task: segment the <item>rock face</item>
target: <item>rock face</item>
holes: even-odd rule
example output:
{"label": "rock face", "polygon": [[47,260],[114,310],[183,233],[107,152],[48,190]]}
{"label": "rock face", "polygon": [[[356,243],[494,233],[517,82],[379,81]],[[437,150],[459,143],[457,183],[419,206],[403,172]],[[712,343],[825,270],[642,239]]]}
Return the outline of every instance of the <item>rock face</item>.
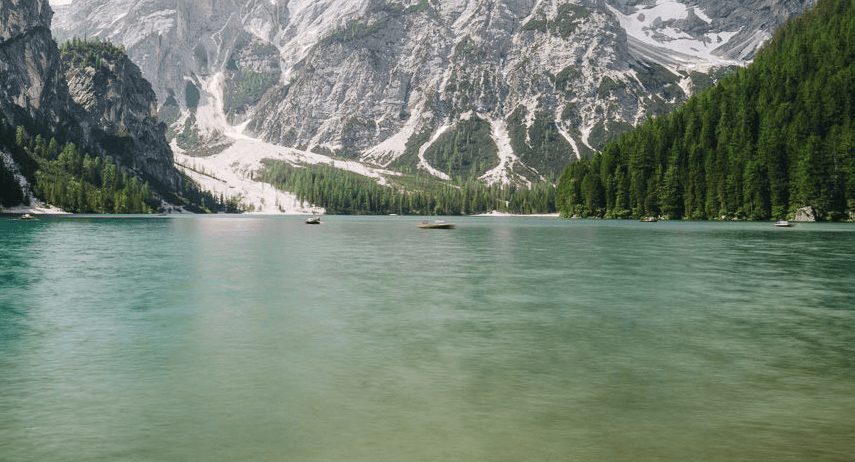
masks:
{"label": "rock face", "polygon": [[165,137],[166,126],[158,121],[156,96],[151,86],[143,77],[139,69],[122,50],[107,43],[88,43],[75,46],[65,45],[61,53],[70,95],[77,105],[77,117],[85,128],[88,144],[97,146],[104,152],[112,154],[118,163],[140,173],[146,179],[160,183],[173,190],[183,185],[183,180],[173,166],[172,154]]}
{"label": "rock face", "polygon": [[62,55],[51,35],[52,11],[47,0],[0,0],[0,112],[9,124],[25,126],[29,132],[76,143],[94,154],[113,157],[117,163],[136,173],[155,187],[174,189],[184,187],[183,177],[174,169],[171,151],[164,136],[165,127],[157,121],[156,96],[149,83],[144,80],[139,69],[119,50],[108,56],[83,56],[80,51],[67,48]]}
{"label": "rock face", "polygon": [[815,214],[813,208],[810,206],[806,206],[799,209],[795,214],[792,221],[799,222],[815,222],[816,220]]}
{"label": "rock face", "polygon": [[47,1],[21,0],[9,0],[3,2],[0,11],[0,41],[5,42],[11,39],[20,37],[36,29],[40,28],[49,30],[53,13]]}
{"label": "rock face", "polygon": [[685,100],[691,93],[716,81],[724,69],[745,64],[779,24],[812,4],[814,0],[764,0],[748,7],[738,0],[447,0],[212,0],[185,2],[162,0],[75,0],[72,6],[57,9],[59,37],[98,36],[122,45],[152,83],[161,103],[161,114],[181,139],[212,139],[242,123],[246,133],[276,144],[332,153],[384,166],[417,166],[442,177],[456,159],[429,153],[432,144],[444,136],[471,137],[464,125],[488,127],[497,158],[472,170],[486,182],[526,182],[555,177],[567,163],[601,148],[609,138]]}
{"label": "rock face", "polygon": [[0,84],[0,112],[9,123],[27,125],[45,133],[71,132],[74,125],[61,63],[56,45],[51,36],[50,27],[52,13],[47,0],[0,0]]}

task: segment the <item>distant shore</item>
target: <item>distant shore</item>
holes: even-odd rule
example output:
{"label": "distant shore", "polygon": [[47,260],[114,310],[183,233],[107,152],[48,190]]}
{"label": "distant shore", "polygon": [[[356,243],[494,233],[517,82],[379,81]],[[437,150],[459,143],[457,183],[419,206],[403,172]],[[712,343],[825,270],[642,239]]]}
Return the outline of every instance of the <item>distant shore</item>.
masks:
{"label": "distant shore", "polygon": [[476,214],[470,216],[479,217],[543,217],[558,218],[560,213],[542,214],[515,214],[500,212],[494,210],[494,211],[488,213]]}

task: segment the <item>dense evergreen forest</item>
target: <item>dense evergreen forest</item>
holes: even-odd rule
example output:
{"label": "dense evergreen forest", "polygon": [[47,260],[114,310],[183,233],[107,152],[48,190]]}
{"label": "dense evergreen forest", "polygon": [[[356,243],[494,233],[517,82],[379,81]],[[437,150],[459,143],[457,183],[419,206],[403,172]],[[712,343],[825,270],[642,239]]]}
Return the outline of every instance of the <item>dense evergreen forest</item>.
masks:
{"label": "dense evergreen forest", "polygon": [[535,184],[530,188],[498,185],[488,186],[473,178],[461,184],[444,183],[422,176],[427,174],[406,175],[395,179],[396,186],[384,186],[367,177],[328,166],[295,167],[279,161],[267,161],[265,170],[256,179],[269,183],[282,190],[294,192],[301,201],[321,207],[331,214],[362,214],[459,215],[485,213],[495,210],[500,212],[525,214],[538,213],[550,213],[555,211],[555,188],[549,183]]}
{"label": "dense evergreen forest", "polygon": [[[61,144],[54,138],[46,139],[40,135],[32,136],[21,126],[14,127],[3,121],[0,125],[0,150],[6,153],[4,157],[15,162],[19,171],[13,172],[9,165],[0,161],[0,207],[13,207],[21,204],[29,205],[29,195],[24,192],[15,173],[26,180],[37,199],[71,213],[112,213],[129,214],[150,213],[160,210],[161,205],[147,183],[126,171],[109,157],[91,156],[72,142]],[[217,211],[238,212],[237,204],[222,202],[209,193],[200,191],[188,181],[184,191],[162,192],[167,200],[188,210],[199,213],[209,213]]]}
{"label": "dense evergreen forest", "polygon": [[852,0],[820,0],[813,9],[783,26],[758,54],[752,64],[724,78],[718,85],[697,94],[670,115],[653,118],[610,144],[592,158],[571,164],[563,173],[558,190],[558,207],[563,216],[626,218],[660,215],[672,219],[784,219],[806,205],[812,207],[818,221],[847,219],[846,211],[855,209],[855,162],[852,119],[855,90],[855,25]]}
{"label": "dense evergreen forest", "polygon": [[[55,138],[46,141],[40,134],[32,138],[23,127],[19,126],[14,129],[4,122],[0,128],[0,142],[14,159],[18,160],[22,176],[34,180],[33,191],[37,197],[48,203],[73,213],[150,213],[156,205],[148,185],[124,173],[108,158],[91,157],[82,151],[73,143],[58,144]],[[2,182],[2,206],[12,206],[29,201],[17,181]],[[6,172],[7,177],[12,177],[11,172]]]}

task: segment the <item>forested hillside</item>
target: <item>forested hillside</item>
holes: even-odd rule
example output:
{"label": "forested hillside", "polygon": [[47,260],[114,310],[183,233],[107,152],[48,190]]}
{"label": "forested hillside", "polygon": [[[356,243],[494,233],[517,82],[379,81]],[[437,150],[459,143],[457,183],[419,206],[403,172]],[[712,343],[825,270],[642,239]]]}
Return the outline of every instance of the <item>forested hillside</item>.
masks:
{"label": "forested hillside", "polygon": [[[20,204],[29,205],[30,197],[23,189],[15,173],[26,180],[35,198],[70,213],[150,213],[160,209],[161,205],[150,189],[149,184],[115,164],[109,156],[103,158],[92,156],[71,142],[60,143],[54,138],[46,139],[40,135],[32,136],[21,126],[13,127],[4,122],[0,126],[0,150],[6,153],[4,157],[15,162],[17,172],[10,171],[9,167],[0,162],[0,207],[12,207]],[[222,204],[208,193],[202,192],[188,183],[184,191],[163,194],[165,198],[193,212],[236,211],[231,204]]]}
{"label": "forested hillside", "polygon": [[558,208],[564,216],[627,218],[649,216],[664,216],[671,219],[743,219],[758,220],[786,218],[802,207],[811,206],[818,220],[848,219],[847,211],[855,209],[855,162],[852,119],[855,90],[855,23],[852,0],[820,0],[813,9],[783,26],[758,54],[753,63],[722,80],[717,86],[697,94],[670,115],[654,118],[608,145],[595,157],[572,164],[564,172],[559,183]]}
{"label": "forested hillside", "polygon": [[74,39],[62,45],[59,53],[64,62],[63,70],[71,75],[71,98],[76,98],[70,118],[79,125],[76,132],[56,134],[46,133],[37,120],[29,123],[13,123],[5,118],[0,123],[0,207],[29,206],[31,197],[71,213],[150,213],[163,208],[163,201],[192,212],[238,211],[234,203],[224,203],[172,170],[171,154],[156,120],[145,111],[155,97],[149,88],[147,93],[138,89],[143,79],[127,69],[133,66],[127,59],[124,50],[107,42]]}

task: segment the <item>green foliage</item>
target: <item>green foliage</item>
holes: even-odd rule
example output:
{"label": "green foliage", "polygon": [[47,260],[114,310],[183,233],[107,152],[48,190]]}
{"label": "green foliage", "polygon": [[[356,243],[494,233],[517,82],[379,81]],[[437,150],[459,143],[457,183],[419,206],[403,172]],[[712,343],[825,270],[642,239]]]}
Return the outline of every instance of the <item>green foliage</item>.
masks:
{"label": "green foliage", "polygon": [[261,174],[260,179],[280,189],[294,192],[302,202],[326,208],[329,213],[340,214],[367,214],[454,215],[484,213],[494,210],[511,213],[550,213],[555,211],[555,188],[546,183],[537,184],[530,188],[486,186],[473,178],[461,184],[444,183],[423,174],[408,175],[388,179],[395,182],[396,187],[382,186],[370,178],[326,166],[295,167],[289,164],[275,161],[265,161],[266,169]]}
{"label": "green foliage", "polygon": [[588,140],[589,144],[595,149],[601,149],[608,143],[620,135],[632,129],[632,125],[626,122],[607,119],[597,122],[592,128]]}
{"label": "green foliage", "polygon": [[590,11],[579,5],[569,3],[560,5],[556,17],[551,20],[544,17],[536,18],[529,20],[522,28],[523,31],[537,31],[543,33],[548,32],[557,37],[566,38],[570,37],[575,31],[578,25],[590,16]]}
{"label": "green foliage", "polygon": [[407,12],[414,13],[425,11],[429,10],[431,8],[430,4],[428,0],[422,0],[416,5],[412,6],[408,8]]}
{"label": "green foliage", "polygon": [[[23,146],[28,146],[30,138],[23,127],[11,127],[4,117],[0,126],[0,148],[5,154],[0,160],[0,207],[12,207],[28,201],[28,197],[22,189],[15,175],[20,174],[31,183],[38,166],[29,156]],[[18,166],[10,164],[7,167],[5,159],[9,159]],[[18,172],[13,171],[15,168]]]}
{"label": "green foliage", "polygon": [[[559,185],[559,210],[565,215],[618,217],[667,216],[671,218],[706,219],[781,219],[803,206],[812,206],[820,220],[842,219],[855,198],[855,148],[855,129],[851,126],[855,93],[855,40],[851,40],[855,24],[851,0],[820,0],[816,7],[782,27],[748,67],[726,76],[717,86],[696,94],[677,111],[666,116],[654,118],[608,145],[590,161],[579,162],[566,168]],[[603,197],[598,195],[598,185],[602,185]]]}
{"label": "green foliage", "polygon": [[460,121],[456,126],[439,137],[425,152],[425,159],[430,163],[454,178],[463,180],[476,177],[498,165],[498,149],[491,136],[491,128],[488,122],[475,116],[467,120]]}
{"label": "green foliage", "polygon": [[78,68],[89,66],[94,67],[97,69],[101,68],[102,62],[115,62],[127,56],[124,46],[117,47],[108,41],[103,41],[99,38],[88,40],[84,40],[74,37],[74,39],[64,42],[59,48],[63,62],[71,63],[73,67]]}
{"label": "green foliage", "polygon": [[346,122],[342,132],[342,147],[336,150],[335,156],[351,159],[359,158],[361,151],[358,147],[359,140],[365,137],[370,136],[376,131],[377,125],[375,121],[370,119],[362,119],[358,117],[350,117]]}
{"label": "green foliage", "polygon": [[169,93],[159,113],[160,120],[168,125],[171,125],[179,119],[181,114],[180,108],[176,99],[173,91],[169,89]]}
{"label": "green foliage", "polygon": [[696,93],[707,88],[711,87],[728,75],[739,69],[739,67],[731,65],[712,69],[706,73],[693,71],[689,72],[689,78],[690,78],[693,90]]}
{"label": "green foliage", "polygon": [[582,72],[572,66],[567,66],[555,76],[555,83],[556,89],[563,91],[568,98],[572,98],[573,94],[572,90],[573,86],[572,84],[582,78]]}
{"label": "green foliage", "polygon": [[324,42],[331,43],[346,43],[359,40],[369,36],[378,30],[387,23],[388,18],[383,18],[369,24],[361,21],[357,21],[350,24],[345,28],[336,31],[326,38]]}
{"label": "green foliage", "polygon": [[199,135],[198,130],[195,126],[196,119],[195,118],[195,113],[191,112],[185,121],[185,123],[182,131],[175,136],[178,146],[184,149],[190,149],[194,147],[198,144],[198,139]]}
{"label": "green foliage", "polygon": [[428,142],[431,137],[431,130],[426,130],[418,134],[411,136],[406,143],[404,153],[392,162],[388,168],[396,169],[406,173],[411,173],[416,171],[419,160],[418,155],[421,146]]}
{"label": "green foliage", "polygon": [[598,88],[597,93],[598,98],[603,99],[608,98],[614,92],[625,88],[625,84],[616,82],[607,76],[604,76],[601,80]]}
{"label": "green foliage", "polygon": [[124,172],[108,158],[91,157],[80,149],[73,143],[67,143],[61,146],[53,139],[47,141],[40,135],[31,138],[22,127],[13,128],[4,124],[2,128],[2,143],[16,152],[18,157],[31,159],[35,166],[28,176],[32,183],[35,195],[48,203],[74,213],[149,213],[157,206],[147,183],[140,182],[136,176],[130,176]]}
{"label": "green foliage", "polygon": [[[4,120],[0,126],[0,149],[6,151],[18,165],[20,172],[32,186],[32,191],[40,200],[69,212],[78,213],[149,213],[160,208],[160,202],[155,197],[151,186],[117,164],[109,157],[90,156],[73,143],[59,143],[53,138],[46,140],[40,135],[30,136],[22,126],[12,127]],[[220,200],[201,190],[187,178],[183,191],[170,191],[162,185],[154,185],[161,197],[173,203],[181,205],[188,211],[203,213],[240,211],[240,204]],[[12,187],[3,180],[4,172],[9,173],[0,161],[0,204],[7,207],[23,203],[27,204],[28,198],[19,186]]]}
{"label": "green foliage", "polygon": [[522,30],[525,31],[537,31],[543,33],[547,33],[549,21],[545,18],[535,19],[533,18],[523,25]]}
{"label": "green foliage", "polygon": [[564,4],[559,6],[556,18],[553,22],[552,27],[553,34],[566,39],[573,33],[578,25],[591,14],[587,9],[579,5],[573,4]]}
{"label": "green foliage", "polygon": [[527,128],[525,127],[527,111],[524,106],[519,106],[511,115],[508,120],[508,129],[513,150],[525,164],[535,169],[547,177],[556,176],[566,167],[573,157],[573,150],[571,145],[560,133],[554,121],[549,113],[545,111],[537,112],[531,126]]}
{"label": "green foliage", "polygon": [[[661,65],[655,64],[650,64],[643,66],[632,66],[635,71],[636,77],[642,84],[646,88],[650,90],[673,84],[677,84],[681,81],[680,77],[672,73]],[[710,78],[707,74],[695,73],[696,74]],[[711,86],[712,82],[706,86]]]}
{"label": "green foliage", "polygon": [[224,109],[225,113],[230,115],[243,112],[251,105],[259,102],[266,91],[273,85],[278,82],[279,76],[277,73],[265,72],[257,72],[250,70],[239,70],[234,77],[228,80],[224,90]]}
{"label": "green foliage", "polygon": [[49,204],[74,213],[149,213],[160,208],[160,200],[155,197],[154,191],[166,201],[183,206],[186,210],[199,213],[224,212],[240,212],[241,205],[233,201],[225,201],[199,189],[189,178],[185,178],[183,190],[174,191],[156,181],[151,185],[115,162],[111,157],[91,156],[73,143],[60,143],[54,138],[46,139],[39,134],[32,136],[23,126],[11,126],[4,118],[0,126],[0,149],[8,154],[16,164],[19,172],[31,186],[32,191],[23,191],[4,162],[0,162],[0,205],[8,207],[23,203],[28,206],[29,192],[34,193],[37,198]]}
{"label": "green foliage", "polygon": [[349,24],[343,29],[337,30],[325,38],[323,42],[330,43],[346,43],[361,40],[373,34],[379,30],[390,21],[397,19],[410,14],[414,14],[428,11],[432,9],[428,0],[423,0],[415,5],[407,7],[401,4],[383,2],[369,9],[368,13],[378,16],[380,18],[371,22],[361,21],[356,21]]}
{"label": "green foliage", "polygon": [[361,40],[370,36],[382,28],[391,21],[413,14],[430,11],[432,8],[428,0],[422,0],[418,4],[407,7],[402,4],[394,3],[378,2],[379,4],[370,8],[368,14],[380,18],[370,22],[366,21],[356,21],[349,24],[344,28],[335,31],[324,39],[324,43],[347,43]]}

